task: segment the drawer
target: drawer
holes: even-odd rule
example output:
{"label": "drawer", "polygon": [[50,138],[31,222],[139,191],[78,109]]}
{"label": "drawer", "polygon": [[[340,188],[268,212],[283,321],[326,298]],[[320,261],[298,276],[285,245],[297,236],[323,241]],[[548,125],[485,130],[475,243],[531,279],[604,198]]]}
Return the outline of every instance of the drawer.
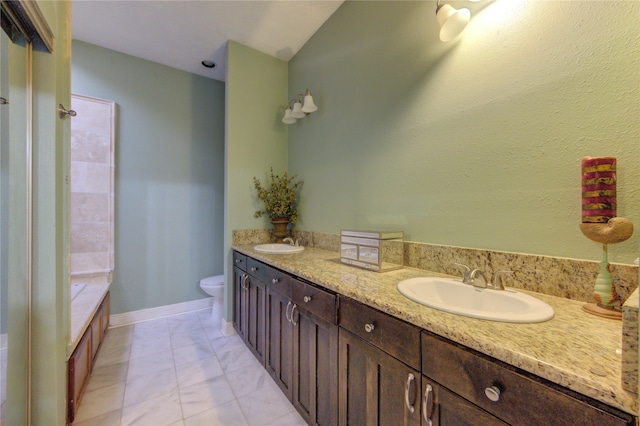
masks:
{"label": "drawer", "polygon": [[[579,425],[629,425],[633,421],[632,417],[597,402],[548,382],[508,365],[466,348],[462,347],[431,333],[423,332],[422,341],[422,373],[490,413],[513,425],[554,424]],[[487,396],[484,390],[495,386],[500,392],[498,401],[493,402]]]}
{"label": "drawer", "polygon": [[244,255],[240,253],[234,251],[233,254],[233,262],[235,267],[237,267],[243,271],[247,272],[247,256]]}
{"label": "drawer", "polygon": [[271,272],[270,277],[267,282],[265,281],[270,292],[273,291],[277,292],[289,298],[291,297],[291,278],[284,273],[276,269],[270,268]]}
{"label": "drawer", "polygon": [[271,267],[270,267],[265,264],[250,257],[246,257],[246,272],[262,281],[266,283],[270,274]]}
{"label": "drawer", "polygon": [[420,370],[420,329],[412,325],[348,298],[340,297],[339,308],[339,325],[405,363],[416,370]]}
{"label": "drawer", "polygon": [[337,312],[336,295],[298,280],[296,279],[291,279],[291,300],[300,308],[332,324],[337,324]]}

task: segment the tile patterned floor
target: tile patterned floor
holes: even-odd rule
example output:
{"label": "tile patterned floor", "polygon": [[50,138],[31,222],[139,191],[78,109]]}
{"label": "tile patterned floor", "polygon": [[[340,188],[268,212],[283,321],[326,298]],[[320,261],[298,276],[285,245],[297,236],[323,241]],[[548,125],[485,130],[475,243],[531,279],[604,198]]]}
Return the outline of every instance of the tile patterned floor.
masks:
{"label": "tile patterned floor", "polygon": [[106,426],[129,425],[143,426],[214,425],[236,426],[245,425],[281,425],[302,426],[306,424],[264,369],[237,335],[225,337],[211,322],[210,312],[207,310],[110,329],[102,345],[73,426]]}

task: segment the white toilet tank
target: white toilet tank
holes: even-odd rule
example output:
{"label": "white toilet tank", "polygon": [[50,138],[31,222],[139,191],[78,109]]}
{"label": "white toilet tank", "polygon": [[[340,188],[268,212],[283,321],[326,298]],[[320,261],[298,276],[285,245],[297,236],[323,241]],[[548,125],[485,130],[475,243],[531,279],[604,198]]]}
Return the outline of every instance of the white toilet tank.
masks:
{"label": "white toilet tank", "polygon": [[214,298],[211,315],[214,324],[220,323],[223,315],[224,284],[225,282],[224,275],[218,275],[205,278],[200,281],[200,287],[208,294]]}

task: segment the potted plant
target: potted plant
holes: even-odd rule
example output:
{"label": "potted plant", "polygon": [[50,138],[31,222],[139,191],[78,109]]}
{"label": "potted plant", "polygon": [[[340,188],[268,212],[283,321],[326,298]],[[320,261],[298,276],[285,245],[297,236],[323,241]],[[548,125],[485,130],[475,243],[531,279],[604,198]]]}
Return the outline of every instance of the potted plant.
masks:
{"label": "potted plant", "polygon": [[298,213],[296,205],[297,199],[297,191],[303,183],[303,181],[296,181],[296,175],[290,176],[285,171],[283,175],[275,175],[271,167],[270,176],[270,184],[264,185],[255,177],[253,178],[255,187],[258,194],[258,199],[264,203],[264,208],[255,212],[254,217],[261,217],[264,213],[269,216],[275,229],[274,236],[281,238],[288,236],[287,227],[289,223],[295,224],[298,219]]}

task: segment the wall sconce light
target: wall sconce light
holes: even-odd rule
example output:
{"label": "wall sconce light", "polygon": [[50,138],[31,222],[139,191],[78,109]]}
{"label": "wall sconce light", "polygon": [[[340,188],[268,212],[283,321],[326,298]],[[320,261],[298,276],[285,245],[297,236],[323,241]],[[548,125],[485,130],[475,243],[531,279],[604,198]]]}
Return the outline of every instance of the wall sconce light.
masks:
{"label": "wall sconce light", "polygon": [[[437,1],[436,15],[440,28],[439,37],[441,41],[447,42],[452,40],[462,33],[469,22],[471,15],[470,10],[466,8],[456,9],[448,4],[440,4],[440,0]],[[469,0],[472,1],[479,1],[477,0]]]}
{"label": "wall sconce light", "polygon": [[285,113],[282,122],[286,124],[291,124],[295,123],[297,119],[306,117],[310,113],[314,112],[318,109],[313,100],[312,94],[308,88],[305,95],[299,94],[295,98],[290,101],[285,110]]}

